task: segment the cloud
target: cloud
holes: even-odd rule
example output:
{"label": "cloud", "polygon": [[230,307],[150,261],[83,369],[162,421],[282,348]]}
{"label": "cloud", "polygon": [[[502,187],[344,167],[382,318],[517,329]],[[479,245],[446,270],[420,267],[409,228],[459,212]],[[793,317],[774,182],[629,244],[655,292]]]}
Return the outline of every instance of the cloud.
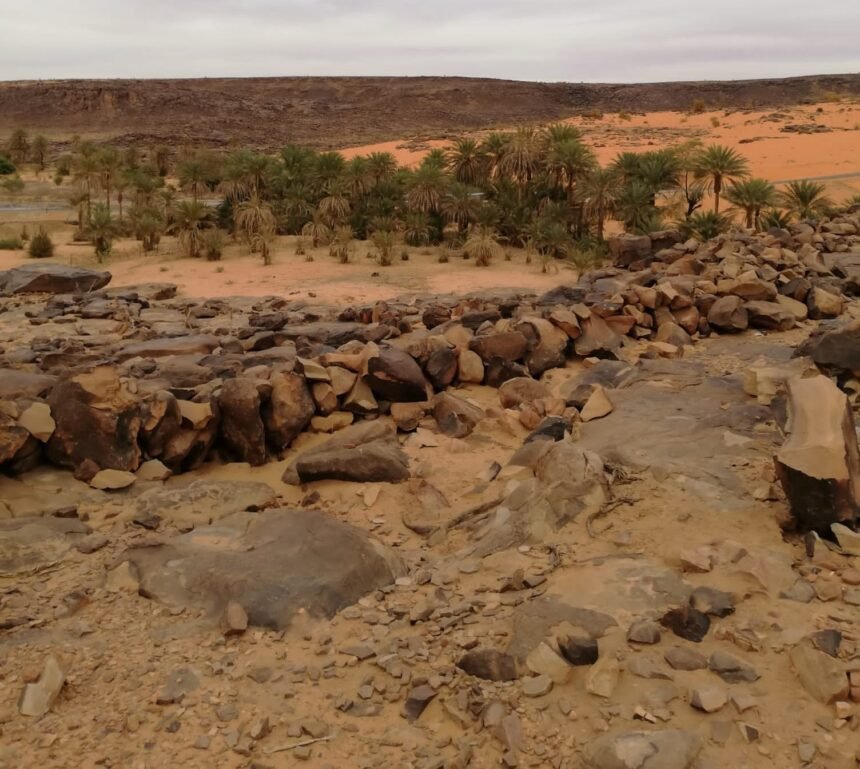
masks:
{"label": "cloud", "polygon": [[580,0],[545,0],[538,4],[512,0],[435,0],[248,0],[79,0],[42,0],[37,4],[23,2],[4,10],[0,71],[1,79],[298,75],[463,75],[551,81],[637,82],[655,80],[754,78],[860,70],[855,37],[860,24],[860,4],[855,0],[830,0],[826,3],[787,6],[786,0],[722,0],[721,4],[682,3],[677,0],[599,0],[585,4]]}

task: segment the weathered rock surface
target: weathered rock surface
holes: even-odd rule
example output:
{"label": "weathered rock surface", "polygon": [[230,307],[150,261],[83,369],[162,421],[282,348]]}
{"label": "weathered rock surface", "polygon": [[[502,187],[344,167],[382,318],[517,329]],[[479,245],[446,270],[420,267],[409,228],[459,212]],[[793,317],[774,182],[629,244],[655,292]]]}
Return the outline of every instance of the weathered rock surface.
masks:
{"label": "weathered rock surface", "polygon": [[100,289],[109,284],[112,275],[108,272],[54,263],[41,263],[24,265],[0,272],[0,294],[44,293],[59,294],[86,293]]}

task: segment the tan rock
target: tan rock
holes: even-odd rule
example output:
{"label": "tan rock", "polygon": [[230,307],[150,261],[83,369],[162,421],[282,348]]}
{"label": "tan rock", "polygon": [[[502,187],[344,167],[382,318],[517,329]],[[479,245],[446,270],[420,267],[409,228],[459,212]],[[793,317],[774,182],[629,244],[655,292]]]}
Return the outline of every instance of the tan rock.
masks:
{"label": "tan rock", "polygon": [[566,683],[570,678],[573,669],[571,665],[565,660],[545,642],[541,642],[528,656],[526,660],[526,666],[537,675],[546,675],[556,684],[560,685]]}
{"label": "tan rock", "polygon": [[584,423],[607,416],[615,409],[605,390],[602,386],[597,385],[585,405],[581,413],[581,418]]}
{"label": "tan rock", "polygon": [[50,407],[47,403],[35,402],[23,411],[18,419],[18,425],[24,428],[35,438],[43,443],[48,441],[55,430],[56,424],[52,417]]}
{"label": "tan rock", "polygon": [[460,349],[458,361],[459,379],[461,383],[481,384],[484,378],[484,366],[483,362],[478,354],[468,349]]}
{"label": "tan rock", "polygon": [[90,486],[96,489],[103,490],[119,490],[124,489],[130,486],[137,480],[137,476],[133,473],[120,470],[106,469],[98,472],[95,475],[90,481]]}
{"label": "tan rock", "polygon": [[65,681],[65,675],[58,661],[54,656],[50,656],[46,661],[41,674],[36,682],[26,684],[20,696],[18,703],[19,712],[23,715],[31,717],[38,717],[47,714],[60,694]]}

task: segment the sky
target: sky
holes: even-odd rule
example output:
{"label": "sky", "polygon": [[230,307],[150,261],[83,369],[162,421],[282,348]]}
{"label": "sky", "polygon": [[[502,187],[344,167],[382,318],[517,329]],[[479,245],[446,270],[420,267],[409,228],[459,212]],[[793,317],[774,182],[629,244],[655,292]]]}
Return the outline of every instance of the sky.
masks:
{"label": "sky", "polygon": [[0,80],[30,79],[344,75],[459,75],[541,81],[614,82],[756,78],[860,71],[860,0],[713,0],[437,0],[37,0],[0,0]]}

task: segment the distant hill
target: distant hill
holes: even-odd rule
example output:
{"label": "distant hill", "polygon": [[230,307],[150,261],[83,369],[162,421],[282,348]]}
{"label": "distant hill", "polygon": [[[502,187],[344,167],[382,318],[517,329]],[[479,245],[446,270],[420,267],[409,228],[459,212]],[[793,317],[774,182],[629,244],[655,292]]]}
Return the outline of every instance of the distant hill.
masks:
{"label": "distant hill", "polygon": [[294,141],[319,147],[340,147],[414,136],[443,136],[467,130],[552,120],[591,110],[614,111],[685,110],[701,98],[709,108],[777,107],[825,98],[827,94],[860,95],[860,74],[763,80],[620,84],[539,83],[450,77],[376,78],[308,77],[159,80],[77,80],[0,82],[0,135],[20,126],[63,140],[75,134],[125,143],[188,142],[197,145],[226,146],[233,142],[269,149]]}

